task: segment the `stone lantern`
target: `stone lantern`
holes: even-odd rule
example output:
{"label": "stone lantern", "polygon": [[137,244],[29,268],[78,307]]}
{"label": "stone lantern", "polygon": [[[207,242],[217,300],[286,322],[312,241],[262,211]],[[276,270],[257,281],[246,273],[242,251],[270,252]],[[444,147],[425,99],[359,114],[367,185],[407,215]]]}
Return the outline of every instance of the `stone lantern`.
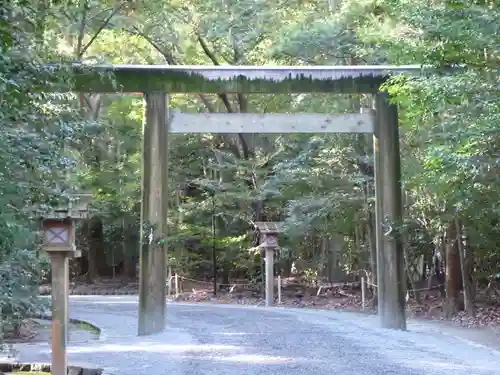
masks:
{"label": "stone lantern", "polygon": [[274,253],[278,247],[278,236],[282,231],[283,223],[279,222],[256,222],[255,226],[259,233],[259,247],[261,250],[261,257],[264,252],[266,265],[265,268],[265,303],[266,307],[272,306],[274,299]]}
{"label": "stone lantern", "polygon": [[70,196],[67,205],[56,208],[52,211],[41,214],[39,218],[41,222],[41,228],[43,232],[43,244],[42,249],[50,255],[52,268],[52,286],[51,290],[52,300],[52,360],[51,375],[67,375],[67,354],[66,350],[68,334],[69,261],[69,257],[78,257],[82,254],[76,249],[75,242],[76,225],[77,221],[84,219],[88,216],[88,205],[92,197],[89,193]]}

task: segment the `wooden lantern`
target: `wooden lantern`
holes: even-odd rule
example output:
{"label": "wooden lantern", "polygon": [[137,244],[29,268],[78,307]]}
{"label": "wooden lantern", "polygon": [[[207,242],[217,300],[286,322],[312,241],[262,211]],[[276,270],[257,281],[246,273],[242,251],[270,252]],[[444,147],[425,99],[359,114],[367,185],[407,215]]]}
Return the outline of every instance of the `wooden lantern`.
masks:
{"label": "wooden lantern", "polygon": [[269,249],[274,249],[278,248],[278,235],[282,232],[282,228],[283,224],[280,222],[256,222],[256,227],[259,232],[259,246],[262,251]]}
{"label": "wooden lantern", "polygon": [[43,233],[43,249],[49,253],[58,252],[66,252],[71,256],[76,257],[80,256],[80,252],[76,250],[75,240],[76,226],[78,220],[85,219],[88,215],[88,205],[92,195],[84,194],[79,195],[73,195],[66,207],[60,207],[51,212],[45,214],[41,216],[42,229]]}
{"label": "wooden lantern", "polygon": [[52,307],[51,368],[51,374],[56,375],[66,375],[68,372],[66,348],[69,334],[68,298],[69,294],[69,257],[78,257],[82,254],[76,250],[75,239],[76,225],[78,220],[85,219],[88,215],[88,206],[92,195],[86,194],[70,196],[67,205],[55,209],[49,212],[43,212],[37,211],[43,233],[43,249],[50,254],[52,269],[51,281]]}
{"label": "wooden lantern", "polygon": [[278,235],[282,230],[283,224],[280,222],[256,222],[255,226],[259,233],[259,244],[261,255],[265,262],[265,306],[269,307],[273,305],[274,297],[274,254],[275,251],[278,247]]}

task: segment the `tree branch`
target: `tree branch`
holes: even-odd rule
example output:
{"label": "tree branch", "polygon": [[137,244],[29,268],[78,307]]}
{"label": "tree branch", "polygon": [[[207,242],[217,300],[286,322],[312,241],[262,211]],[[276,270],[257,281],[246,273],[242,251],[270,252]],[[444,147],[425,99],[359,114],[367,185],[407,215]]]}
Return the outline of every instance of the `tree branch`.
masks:
{"label": "tree branch", "polygon": [[[211,60],[214,65],[219,66],[220,64],[217,58],[213,52],[211,51],[206,42],[199,32],[197,32],[197,39],[207,57]],[[228,113],[234,113],[234,111],[230,102],[227,94],[221,93],[222,94],[218,94],[218,96],[222,101],[224,104],[226,108]]]}
{"label": "tree branch", "polygon": [[[248,160],[253,153],[250,150],[248,135],[240,133],[238,135],[242,149],[243,154],[244,158]],[[233,52],[233,57],[235,62],[239,61],[243,61],[244,55],[239,48],[236,40],[233,36],[232,40]],[[248,112],[248,100],[246,96],[241,93],[237,93],[237,98],[239,105],[240,112]]]}
{"label": "tree branch", "polygon": [[113,10],[99,27],[97,31],[94,34],[86,45],[81,49],[79,57],[84,56],[83,55],[96,39],[100,34],[105,27],[109,24],[113,16],[123,7],[125,3],[121,3],[120,5],[113,9]]}
{"label": "tree branch", "polygon": [[83,43],[83,39],[85,35],[85,28],[87,15],[88,5],[88,0],[84,0],[81,4],[82,10],[80,23],[78,33],[77,43],[76,50],[76,54],[77,60],[81,60],[83,53],[81,53]]}
{"label": "tree branch", "polygon": [[213,52],[209,49],[208,45],[199,32],[197,32],[197,39],[204,52],[214,65],[219,66],[220,64],[217,58]]}
{"label": "tree branch", "polygon": [[[234,37],[232,39],[233,49],[233,53],[234,63],[238,63],[245,60],[245,56],[244,55],[241,51]],[[241,112],[248,112],[248,100],[246,96],[245,95],[241,93],[237,93],[237,97],[239,105],[240,111]]]}
{"label": "tree branch", "polygon": [[109,12],[107,11],[112,11],[115,9],[113,8],[106,8],[108,9],[104,9],[100,11],[94,15],[90,17],[89,16],[89,20],[93,20],[96,19],[103,14]]}
{"label": "tree branch", "polygon": [[[144,39],[155,49],[163,56],[169,65],[178,65],[171,53],[166,51],[150,37],[136,27],[134,25],[133,29],[135,33],[129,30],[126,31],[132,34],[140,36]],[[199,94],[200,99],[206,107],[208,111],[212,113],[217,112],[214,106],[208,99],[204,94]],[[227,100],[227,98],[222,98],[222,94],[219,94],[219,96],[224,103],[229,112],[233,112],[230,104]],[[199,38],[200,44],[203,42]],[[207,51],[210,52],[208,46],[207,47]],[[227,102],[226,104],[225,99]]]}
{"label": "tree branch", "polygon": [[134,35],[138,35],[144,39],[155,49],[163,56],[169,65],[177,65],[176,61],[171,53],[165,50],[150,37],[141,31],[135,26],[133,26],[133,31],[134,29],[135,33],[130,31],[131,30],[127,30],[128,32]]}
{"label": "tree branch", "polygon": [[201,100],[206,107],[208,111],[208,112],[213,113],[217,112],[216,111],[214,106],[208,99],[205,95],[200,93],[199,96]]}

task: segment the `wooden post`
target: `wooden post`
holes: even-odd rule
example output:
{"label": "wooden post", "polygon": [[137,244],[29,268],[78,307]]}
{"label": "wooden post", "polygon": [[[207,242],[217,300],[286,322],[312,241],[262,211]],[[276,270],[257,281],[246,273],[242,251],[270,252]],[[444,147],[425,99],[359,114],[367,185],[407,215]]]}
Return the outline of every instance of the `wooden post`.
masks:
{"label": "wooden post", "polygon": [[66,350],[68,335],[67,329],[68,319],[69,267],[69,254],[63,251],[50,253],[51,257],[52,271],[52,352],[51,375],[67,375],[67,354]]}
{"label": "wooden post", "polygon": [[277,278],[278,294],[278,304],[281,304],[282,300],[282,296],[281,283],[281,277],[279,274]]}
{"label": "wooden post", "polygon": [[166,303],[166,287],[165,283],[167,246],[166,242],[168,186],[167,166],[168,162],[168,125],[167,121],[168,101],[167,94],[162,92],[153,92],[144,94],[145,107],[143,130],[142,181],[141,222],[140,271],[139,314],[138,335],[147,335],[162,331],[165,327]]}
{"label": "wooden post", "polygon": [[167,296],[169,297],[171,296],[172,286],[172,272],[171,267],[168,267],[167,285]]}
{"label": "wooden post", "polygon": [[380,317],[381,327],[388,328],[406,330],[405,305],[404,297],[405,287],[404,257],[402,240],[397,227],[402,223],[402,206],[398,116],[397,107],[389,102],[389,97],[388,93],[378,92],[376,96],[375,104],[376,108],[376,116],[374,136],[375,169],[376,211],[377,264],[378,294],[378,313]]}
{"label": "wooden post", "polygon": [[361,292],[362,306],[362,310],[365,310],[366,304],[366,282],[365,277],[361,277]]}
{"label": "wooden post", "polygon": [[70,339],[70,326],[71,326],[70,322],[70,318],[69,297],[69,293],[70,295],[69,288],[69,258],[67,258],[68,268],[68,272],[67,281],[68,279],[66,290],[65,306],[66,312],[66,325],[65,323],[66,329],[66,342],[68,343]]}
{"label": "wooden post", "polygon": [[265,301],[265,307],[269,307],[273,305],[274,297],[274,248],[265,248],[265,261],[266,265],[265,274],[266,283],[265,288],[266,288]]}

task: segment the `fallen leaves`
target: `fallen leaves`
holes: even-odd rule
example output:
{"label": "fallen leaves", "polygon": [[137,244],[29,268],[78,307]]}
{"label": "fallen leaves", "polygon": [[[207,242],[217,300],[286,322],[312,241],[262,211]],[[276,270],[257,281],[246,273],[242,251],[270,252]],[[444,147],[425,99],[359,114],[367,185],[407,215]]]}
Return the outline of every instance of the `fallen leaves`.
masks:
{"label": "fallen leaves", "polygon": [[460,312],[452,318],[452,322],[458,325],[472,328],[490,326],[494,326],[500,324],[500,306],[487,306],[483,307],[477,307],[475,317],[471,316],[464,311]]}
{"label": "fallen leaves", "polygon": [[[71,282],[69,290],[71,295],[134,295],[138,294],[138,282],[130,282],[122,280],[105,279],[101,279],[92,284],[88,284],[84,282]],[[39,288],[40,295],[51,295],[51,285],[41,285]]]}

